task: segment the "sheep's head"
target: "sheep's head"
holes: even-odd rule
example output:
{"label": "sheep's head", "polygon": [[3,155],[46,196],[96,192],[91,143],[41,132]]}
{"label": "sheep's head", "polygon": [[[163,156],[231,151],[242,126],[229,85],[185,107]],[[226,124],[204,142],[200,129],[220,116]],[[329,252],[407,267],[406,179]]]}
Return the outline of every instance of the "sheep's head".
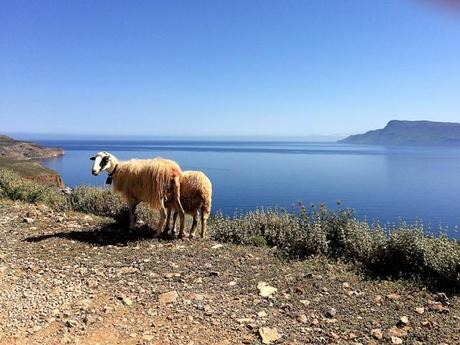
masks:
{"label": "sheep's head", "polygon": [[94,176],[98,176],[102,171],[112,172],[115,167],[117,163],[117,159],[111,154],[107,152],[103,151],[98,153],[94,156],[89,159],[94,161],[92,168],[92,173]]}

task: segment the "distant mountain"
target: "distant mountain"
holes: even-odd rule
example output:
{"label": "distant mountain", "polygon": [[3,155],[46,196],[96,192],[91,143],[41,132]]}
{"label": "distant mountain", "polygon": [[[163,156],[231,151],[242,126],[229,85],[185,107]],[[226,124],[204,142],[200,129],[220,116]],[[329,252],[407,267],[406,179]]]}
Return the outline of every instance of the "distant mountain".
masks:
{"label": "distant mountain", "polygon": [[404,121],[394,120],[387,123],[386,128],[370,131],[364,134],[352,135],[339,141],[342,143],[361,144],[394,145],[441,145],[460,146],[460,123],[435,122],[427,121]]}

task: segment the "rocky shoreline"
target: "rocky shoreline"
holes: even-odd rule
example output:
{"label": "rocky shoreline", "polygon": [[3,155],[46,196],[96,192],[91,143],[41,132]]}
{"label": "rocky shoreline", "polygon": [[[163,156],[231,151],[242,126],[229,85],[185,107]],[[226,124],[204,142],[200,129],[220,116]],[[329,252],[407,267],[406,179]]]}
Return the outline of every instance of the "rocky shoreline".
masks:
{"label": "rocky shoreline", "polygon": [[22,176],[40,183],[61,188],[64,188],[64,183],[60,175],[55,171],[44,167],[40,160],[60,157],[64,154],[64,150],[58,147],[50,148],[29,142],[19,141],[4,135],[0,135],[0,168],[8,168],[18,173]]}

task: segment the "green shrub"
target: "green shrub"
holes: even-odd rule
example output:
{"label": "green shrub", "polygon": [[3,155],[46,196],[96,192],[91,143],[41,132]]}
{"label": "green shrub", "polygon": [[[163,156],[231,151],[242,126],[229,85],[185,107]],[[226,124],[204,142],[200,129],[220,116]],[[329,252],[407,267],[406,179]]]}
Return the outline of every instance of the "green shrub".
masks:
{"label": "green shrub", "polygon": [[58,210],[63,210],[67,209],[67,201],[65,195],[60,191],[33,181],[21,177],[12,171],[7,169],[0,169],[0,197],[7,198],[13,200],[19,200],[31,203],[44,203]]}
{"label": "green shrub", "polygon": [[118,196],[113,193],[110,189],[89,187],[87,186],[81,186],[73,189],[68,198],[69,200],[70,209],[77,212],[90,213],[100,216],[107,217],[111,217],[116,219],[120,217],[120,215],[127,212],[127,207],[125,202]]}

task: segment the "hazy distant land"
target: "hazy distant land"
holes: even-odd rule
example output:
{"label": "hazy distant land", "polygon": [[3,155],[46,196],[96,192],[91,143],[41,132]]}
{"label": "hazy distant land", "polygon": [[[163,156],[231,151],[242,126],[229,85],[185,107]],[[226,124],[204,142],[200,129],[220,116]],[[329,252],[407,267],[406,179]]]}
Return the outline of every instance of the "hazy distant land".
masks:
{"label": "hazy distant land", "polygon": [[460,146],[460,124],[456,123],[421,121],[404,121],[394,120],[387,123],[385,128],[367,132],[363,134],[353,135],[339,141],[340,143],[361,144],[394,145],[445,145]]}

